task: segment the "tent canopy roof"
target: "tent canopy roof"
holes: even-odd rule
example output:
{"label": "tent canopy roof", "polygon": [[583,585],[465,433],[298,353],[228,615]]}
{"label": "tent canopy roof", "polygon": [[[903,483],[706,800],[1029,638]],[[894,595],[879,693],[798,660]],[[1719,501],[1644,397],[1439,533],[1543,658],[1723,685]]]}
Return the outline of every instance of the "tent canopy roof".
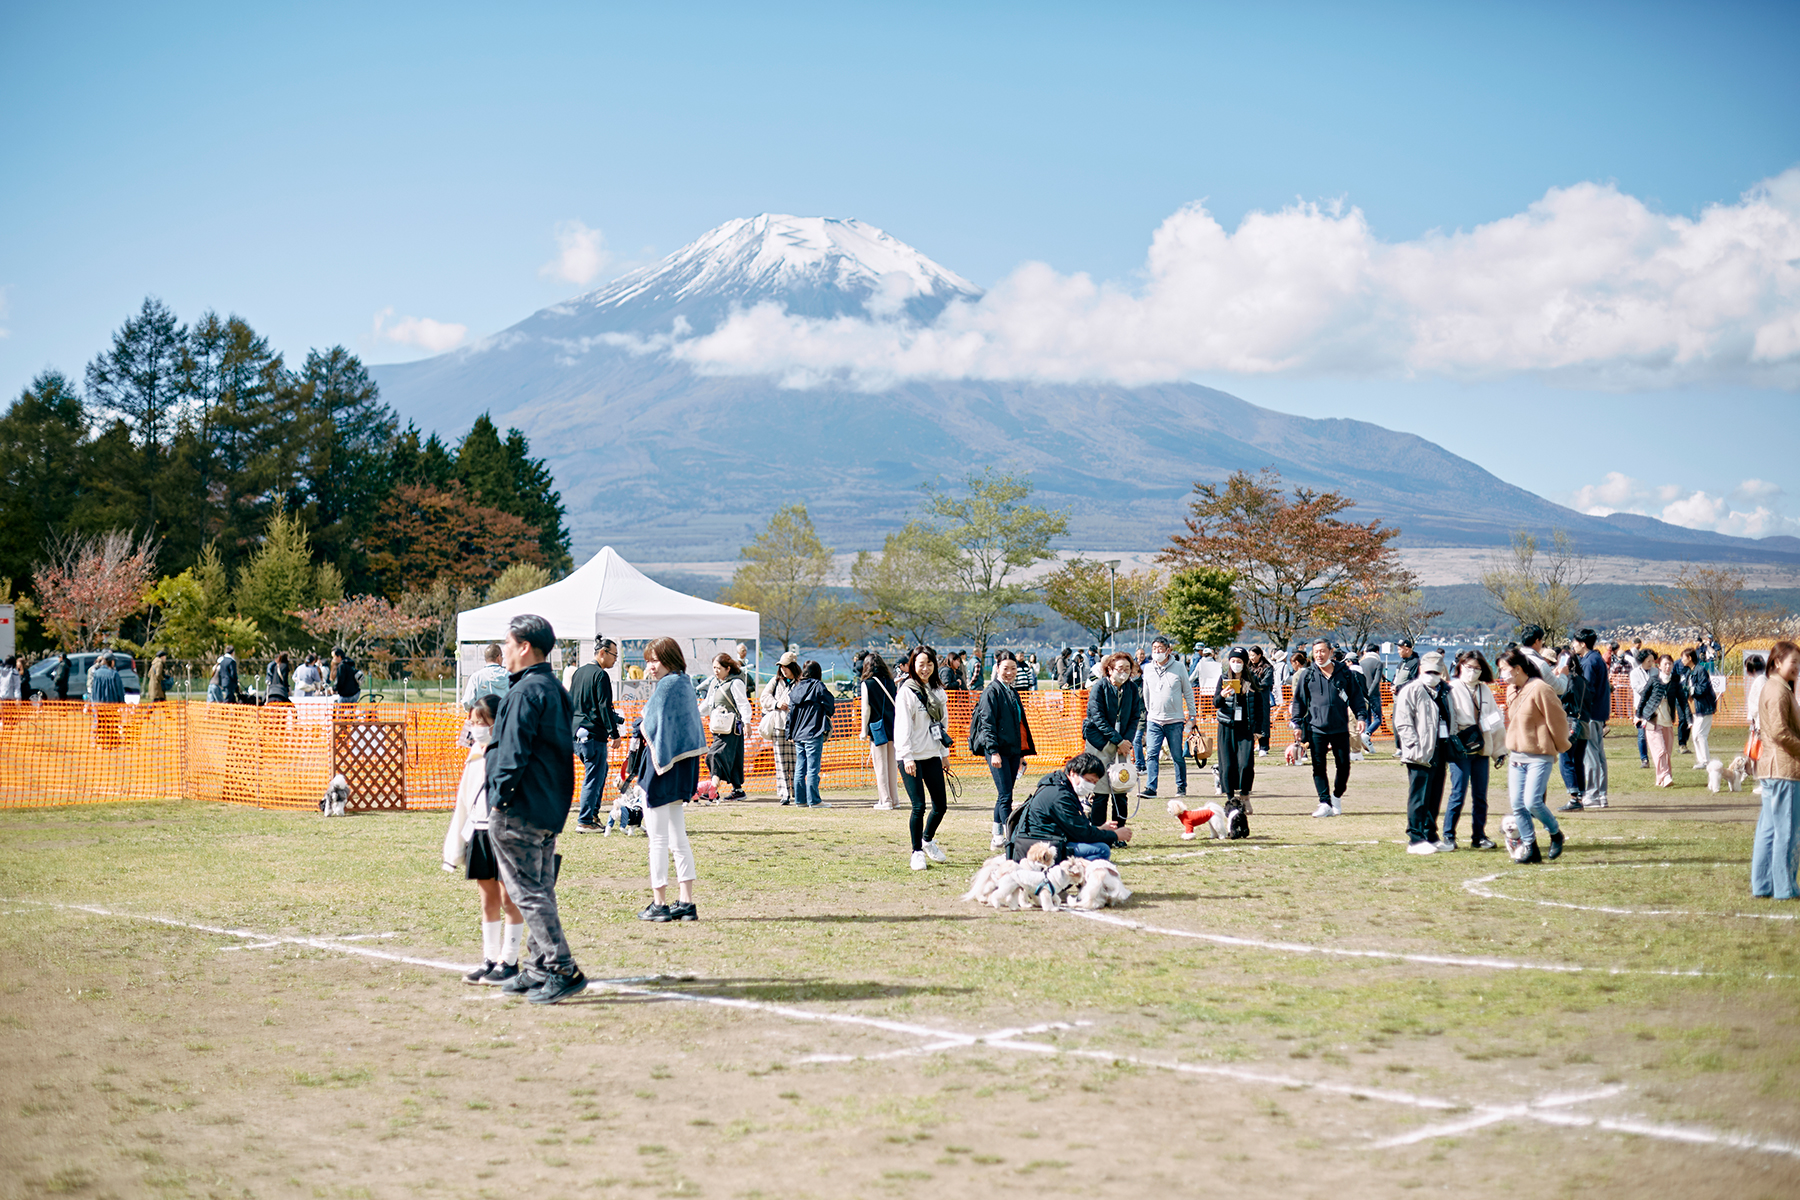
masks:
{"label": "tent canopy roof", "polygon": [[513,615],[534,613],[548,619],[559,639],[586,639],[602,636],[622,641],[668,636],[683,639],[706,638],[740,638],[755,644],[761,629],[757,612],[711,602],[667,588],[647,577],[607,546],[567,578],[531,592],[457,614],[457,642],[498,641],[504,637]]}

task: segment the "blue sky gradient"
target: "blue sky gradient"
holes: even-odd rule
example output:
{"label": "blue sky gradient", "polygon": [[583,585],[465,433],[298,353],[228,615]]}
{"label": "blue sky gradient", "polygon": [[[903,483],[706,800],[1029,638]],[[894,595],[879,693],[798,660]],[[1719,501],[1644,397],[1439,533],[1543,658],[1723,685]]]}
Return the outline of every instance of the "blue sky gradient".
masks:
{"label": "blue sky gradient", "polygon": [[[767,211],[861,217],[985,287],[1029,259],[1129,285],[1159,222],[1199,200],[1230,230],[1248,213],[1315,199],[1356,205],[1384,241],[1467,228],[1523,211],[1552,187],[1605,182],[1665,213],[1694,215],[1800,163],[1800,5],[1283,6],[1275,15],[1244,5],[424,5],[7,5],[0,10],[0,300],[0,393],[10,397],[47,365],[76,374],[147,293],[191,319],[207,308],[240,313],[291,356],[339,342],[378,362],[422,354],[375,337],[375,315],[389,310],[492,332],[583,288],[543,274],[558,222],[577,220],[602,233],[612,260],[596,281],[664,254],[726,219]],[[1527,375],[1484,382],[1221,376],[1201,380],[1286,411],[1362,417],[1429,436],[1515,482],[1560,501],[1616,471],[1652,486],[1725,495],[1752,476],[1776,484],[1785,516],[1800,517],[1800,456],[1745,465],[1759,430],[1800,426],[1792,392],[1725,382],[1627,394],[1555,387]],[[1507,451],[1502,433],[1522,418],[1540,437],[1592,436],[1593,469]]]}

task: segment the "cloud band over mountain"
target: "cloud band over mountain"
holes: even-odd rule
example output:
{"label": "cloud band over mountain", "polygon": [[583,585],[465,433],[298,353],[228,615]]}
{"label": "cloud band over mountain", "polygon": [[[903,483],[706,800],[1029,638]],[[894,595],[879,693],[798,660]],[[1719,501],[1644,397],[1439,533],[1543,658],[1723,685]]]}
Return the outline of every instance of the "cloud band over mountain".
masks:
{"label": "cloud band over mountain", "polygon": [[643,352],[664,350],[706,375],[775,375],[792,388],[835,382],[873,391],[909,379],[1006,379],[1139,385],[1207,374],[1491,377],[1530,372],[1592,387],[1639,388],[1717,381],[1800,388],[1800,168],[1794,168],[1692,218],[1662,214],[1610,185],[1587,183],[1552,190],[1522,213],[1463,231],[1392,243],[1379,240],[1358,208],[1300,203],[1273,213],[1251,213],[1229,232],[1200,203],[1184,208],[1156,229],[1140,278],[1129,288],[1029,262],[981,297],[954,300],[929,324],[881,316],[795,314],[776,301],[740,308],[714,329],[694,337],[620,338]]}

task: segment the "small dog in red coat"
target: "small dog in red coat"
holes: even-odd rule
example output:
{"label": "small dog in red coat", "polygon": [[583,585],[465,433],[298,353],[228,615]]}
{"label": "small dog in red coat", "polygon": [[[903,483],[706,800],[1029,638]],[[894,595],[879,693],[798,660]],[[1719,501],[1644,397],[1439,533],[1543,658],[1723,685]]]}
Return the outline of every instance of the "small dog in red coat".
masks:
{"label": "small dog in red coat", "polygon": [[1178,819],[1185,829],[1181,836],[1183,840],[1194,840],[1200,828],[1206,828],[1215,840],[1225,838],[1227,829],[1224,807],[1222,803],[1215,803],[1193,810],[1185,809],[1179,800],[1171,799],[1167,806],[1170,814]]}

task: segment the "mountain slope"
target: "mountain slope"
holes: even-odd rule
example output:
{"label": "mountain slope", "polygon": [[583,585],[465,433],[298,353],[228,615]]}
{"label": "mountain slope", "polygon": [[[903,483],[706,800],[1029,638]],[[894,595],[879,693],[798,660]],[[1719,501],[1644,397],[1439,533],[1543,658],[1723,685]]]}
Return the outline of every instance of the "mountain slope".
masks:
{"label": "mountain slope", "polygon": [[911,382],[874,394],[839,387],[787,389],[766,378],[701,376],[652,347],[672,332],[708,332],[733,309],[770,301],[809,315],[931,321],[950,303],[978,298],[980,290],[906,245],[861,222],[765,215],[726,223],[665,259],[576,299],[540,311],[480,344],[426,361],[374,368],[385,397],[403,417],[449,434],[462,430],[482,411],[524,430],[557,473],[578,557],[608,542],[629,556],[668,560],[731,557],[777,505],[803,500],[828,543],[842,549],[874,547],[918,505],[918,485],[992,465],[1029,474],[1044,501],[1070,510],[1072,546],[1145,549],[1162,544],[1181,521],[1193,482],[1273,465],[1289,483],[1343,491],[1359,501],[1353,515],[1399,525],[1409,545],[1493,546],[1518,528],[1570,530],[1585,551],[1659,559],[1800,560],[1796,549],[1672,527],[1649,518],[1590,518],[1518,488],[1424,439],[1351,419],[1316,420],[1280,414],[1197,384],[1116,387],[985,381]]}

